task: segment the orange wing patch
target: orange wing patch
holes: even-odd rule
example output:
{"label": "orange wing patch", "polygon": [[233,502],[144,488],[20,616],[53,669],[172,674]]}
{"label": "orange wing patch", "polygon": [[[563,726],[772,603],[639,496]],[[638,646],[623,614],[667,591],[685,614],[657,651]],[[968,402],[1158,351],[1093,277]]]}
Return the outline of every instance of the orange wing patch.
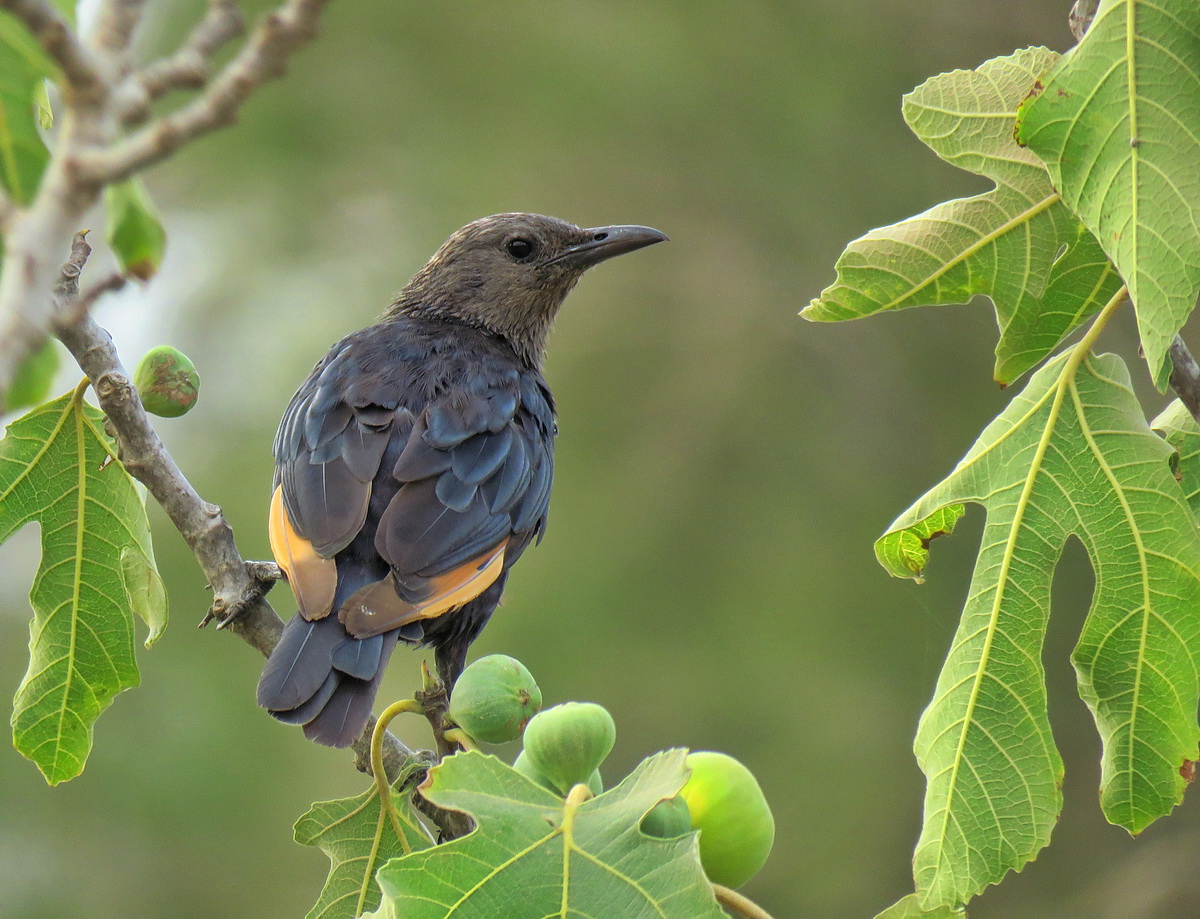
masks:
{"label": "orange wing patch", "polygon": [[507,538],[496,547],[444,574],[429,579],[430,594],[428,598],[416,604],[405,601],[398,595],[392,575],[359,590],[346,601],[339,612],[339,617],[351,635],[357,638],[365,638],[383,633],[417,620],[435,618],[465,604],[479,595],[497,579],[503,569]]}
{"label": "orange wing patch", "polygon": [[310,621],[326,617],[331,611],[337,584],[336,564],[332,558],[325,558],[317,554],[312,544],[297,533],[288,517],[282,498],[282,485],[274,491],[269,518],[269,533],[271,549],[277,563],[283,571],[293,591],[301,616]]}

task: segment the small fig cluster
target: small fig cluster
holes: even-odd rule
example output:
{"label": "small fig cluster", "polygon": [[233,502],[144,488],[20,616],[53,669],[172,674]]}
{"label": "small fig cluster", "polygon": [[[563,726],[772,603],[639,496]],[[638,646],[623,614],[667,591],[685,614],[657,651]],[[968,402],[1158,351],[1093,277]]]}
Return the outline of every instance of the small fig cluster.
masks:
{"label": "small fig cluster", "polygon": [[[576,785],[585,785],[594,796],[604,792],[599,768],[615,746],[616,726],[608,710],[592,702],[566,702],[541,710],[542,694],[531,674],[520,662],[502,654],[479,658],[460,675],[450,702],[450,718],[474,739],[495,745],[523,738],[523,748],[512,765],[514,770],[557,796],[566,797]],[[700,862],[710,881],[729,887],[740,887],[760,870],[771,851],[775,831],[773,817],[759,784],[747,767],[726,753],[699,751],[687,755],[690,777],[677,796],[660,802],[643,816],[639,829],[648,837],[672,839],[697,831]]]}

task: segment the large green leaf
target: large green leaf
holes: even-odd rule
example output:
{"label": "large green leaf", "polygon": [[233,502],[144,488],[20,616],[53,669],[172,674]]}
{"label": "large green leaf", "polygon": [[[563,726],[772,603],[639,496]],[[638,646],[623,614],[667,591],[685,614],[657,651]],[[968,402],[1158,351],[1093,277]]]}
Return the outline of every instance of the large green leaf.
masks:
{"label": "large green leaf", "polygon": [[1045,77],[1043,90],[1021,108],[1019,138],[1048,165],[1054,185],[1097,238],[1124,278],[1136,308],[1142,343],[1151,372],[1160,389],[1165,389],[1169,372],[1168,347],[1194,306],[1200,287],[1200,70],[1200,4],[1193,0],[1103,0],[1085,38]]}
{"label": "large green leaf", "polygon": [[44,79],[55,76],[55,68],[27,30],[7,12],[0,12],[0,182],[16,204],[25,205],[31,201],[36,191],[49,156],[38,132],[35,96]]}
{"label": "large green leaf", "polygon": [[1038,158],[1017,145],[1012,134],[1018,105],[1057,56],[1045,48],[1032,48],[986,62],[974,71],[955,71],[932,78],[904,98],[904,117],[917,136],[949,163],[992,179],[997,187],[981,195],[948,201],[903,222],[874,230],[849,245],[836,264],[838,279],[801,313],[807,319],[823,321],[847,320],[914,306],[962,303],[981,293],[992,298],[1000,327],[995,366],[995,379],[1006,384],[1043,360],[1064,337],[1110,298],[1121,283],[1094,239],[1061,202]]}
{"label": "large green leaf", "polygon": [[1073,657],[1082,697],[1092,710],[1103,742],[1101,804],[1109,820],[1137,833],[1180,801],[1186,786],[1179,768],[1197,757],[1197,658],[1200,654],[1200,538],[1170,466],[1171,448],[1149,430],[1129,385],[1128,370],[1118,356],[1083,356],[1078,347],[1041,368],[1002,414],[988,426],[956,469],[895,522],[876,547],[880,560],[895,576],[912,577],[916,573],[892,545],[954,505],[976,501],[987,508],[987,523],[961,623],[916,737],[916,753],[927,780],[924,826],[913,862],[922,907],[960,904],[1028,861],[1047,843],[1061,806],[1062,763],[1050,735],[1041,654],[1055,566],[1069,535],[1084,543],[1096,575],[1092,605]]}
{"label": "large green leaf", "polygon": [[317,902],[305,919],[352,919],[380,904],[380,890],[375,876],[378,868],[389,860],[430,846],[434,842],[412,812],[407,797],[401,790],[411,774],[411,769],[405,771],[392,786],[390,803],[384,807],[376,786],[355,797],[316,803],[294,826],[294,838],[301,845],[320,847],[330,856],[331,869]]}
{"label": "large green leaf", "polygon": [[471,753],[452,755],[432,770],[422,793],[437,805],[471,814],[479,825],[469,836],[389,862],[378,874],[385,900],[377,916],[410,919],[543,919],[547,917],[620,917],[624,919],[724,919],[699,863],[695,834],[664,840],[644,836],[638,827],[643,816],[660,801],[674,796],[687,780],[686,750],[671,750],[648,758],[615,788],[589,800],[563,799],[538,786],[493,756]]}
{"label": "large green leaf", "polygon": [[127,584],[137,593],[137,611],[152,622],[152,639],[165,621],[165,608],[153,557],[143,501],[132,479],[112,457],[113,444],[103,429],[103,414],[82,402],[83,388],[39,407],[11,424],[0,444],[0,542],[31,521],[40,523],[42,558],[30,594],[35,616],[31,624],[30,666],[16,694],[12,719],[16,749],[35,762],[52,785],[79,775],[90,750],[93,724],[118,692],[139,683],[133,651],[134,624]]}

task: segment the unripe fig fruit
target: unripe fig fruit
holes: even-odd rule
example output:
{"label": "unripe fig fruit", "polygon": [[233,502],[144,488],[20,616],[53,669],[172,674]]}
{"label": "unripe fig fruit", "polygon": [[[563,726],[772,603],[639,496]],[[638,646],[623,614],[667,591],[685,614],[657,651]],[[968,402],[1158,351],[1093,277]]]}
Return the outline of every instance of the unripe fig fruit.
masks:
{"label": "unripe fig fruit", "polygon": [[549,708],[535,716],[526,727],[524,738],[524,750],[532,767],[551,782],[559,793],[566,794],[574,784],[587,782],[613,748],[616,735],[615,725],[611,716],[603,707],[594,703],[569,702]]}
{"label": "unripe fig fruit", "polygon": [[[561,797],[563,795],[550,779],[538,772],[536,768],[530,764],[529,758],[523,749],[512,765],[515,770],[540,786]],[[603,793],[603,785],[601,773],[597,768],[592,773],[586,784],[594,796]]]}
{"label": "unripe fig fruit", "polygon": [[157,346],[144,355],[134,375],[134,382],[144,406],[148,412],[164,417],[178,417],[188,412],[196,403],[200,382],[199,376],[191,360],[181,352],[171,346]]}
{"label": "unripe fig fruit", "polygon": [[738,887],[754,876],[763,865],[772,847],[774,836],[774,821],[769,807],[755,778],[743,764],[726,754],[707,751],[689,753],[686,762],[693,772],[679,795],[687,802],[693,828],[700,830],[699,847],[702,865],[710,880],[729,887]]}
{"label": "unripe fig fruit", "polygon": [[649,836],[664,839],[673,838],[684,835],[692,831],[691,815],[686,802],[682,795],[661,801],[645,815],[640,826],[642,832]]}
{"label": "unripe fig fruit", "polygon": [[449,710],[451,719],[476,740],[492,744],[505,743],[518,737],[530,719],[541,709],[542,694],[529,671],[517,659],[501,654],[495,654],[478,659],[463,671],[453,689]]}

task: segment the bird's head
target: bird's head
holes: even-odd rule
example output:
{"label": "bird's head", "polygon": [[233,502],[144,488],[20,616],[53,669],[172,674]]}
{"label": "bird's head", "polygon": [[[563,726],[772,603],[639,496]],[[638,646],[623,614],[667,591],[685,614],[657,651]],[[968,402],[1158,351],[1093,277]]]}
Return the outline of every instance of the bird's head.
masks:
{"label": "bird's head", "polygon": [[585,270],[606,259],[666,240],[665,233],[643,226],[609,226],[584,229],[553,217],[522,213],[506,213],[478,219],[454,233],[400,293],[388,315],[407,314],[462,322],[501,336],[534,366],[540,365],[550,327],[561,304]]}

